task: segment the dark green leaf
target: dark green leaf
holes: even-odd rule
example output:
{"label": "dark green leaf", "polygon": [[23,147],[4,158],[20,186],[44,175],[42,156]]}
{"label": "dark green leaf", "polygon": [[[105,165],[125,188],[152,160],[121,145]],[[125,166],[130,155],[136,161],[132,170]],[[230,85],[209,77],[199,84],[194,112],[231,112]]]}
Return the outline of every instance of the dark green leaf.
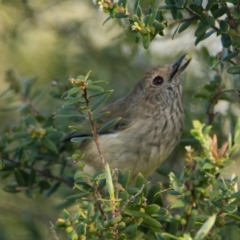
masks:
{"label": "dark green leaf", "polygon": [[198,6],[194,4],[190,4],[189,7],[192,11],[199,15],[202,15],[203,10],[202,6]]}
{"label": "dark green leaf", "polygon": [[122,186],[124,188],[126,188],[128,185],[130,178],[130,170],[127,171],[123,173],[120,171],[119,170],[118,181]]}
{"label": "dark green leaf", "polygon": [[214,18],[218,18],[225,14],[226,14],[226,13],[228,9],[227,7],[222,7],[217,10],[213,12],[213,16]]}
{"label": "dark green leaf", "polygon": [[230,36],[227,34],[222,34],[221,37],[222,46],[226,48],[230,47],[232,43]]}
{"label": "dark green leaf", "polygon": [[82,193],[69,196],[66,198],[66,201],[73,201],[78,200],[83,198],[81,197],[84,197],[88,195],[90,193],[84,192],[86,193]]}
{"label": "dark green leaf", "polygon": [[13,184],[5,186],[4,185],[3,190],[10,193],[18,193],[19,191],[17,189],[17,185],[16,184]]}
{"label": "dark green leaf", "polygon": [[134,8],[133,12],[135,13],[133,14],[137,14],[137,13],[139,6],[140,0],[135,0]]}
{"label": "dark green leaf", "polygon": [[38,124],[37,123],[36,119],[32,116],[28,116],[25,118],[25,122],[28,127],[30,126],[34,126]]}
{"label": "dark green leaf", "polygon": [[192,24],[193,20],[188,20],[190,21],[187,21],[181,24],[181,26],[179,28],[178,33],[180,33],[187,29],[191,24]]}
{"label": "dark green leaf", "polygon": [[227,33],[229,30],[229,24],[226,22],[228,21],[222,20],[219,22],[220,31],[223,33]]}
{"label": "dark green leaf", "polygon": [[51,188],[47,191],[46,196],[48,197],[52,194],[60,187],[61,183],[59,182],[55,182],[57,183],[53,184]]}
{"label": "dark green leaf", "polygon": [[98,133],[104,132],[105,130],[115,125],[121,118],[122,117],[118,117],[116,118],[115,118],[111,120],[102,126],[98,131]]}
{"label": "dark green leaf", "polygon": [[206,20],[207,22],[210,26],[215,26],[215,19],[211,16],[206,16],[205,18],[205,22]]}
{"label": "dark green leaf", "polygon": [[25,181],[23,175],[21,174],[21,170],[20,172],[16,167],[14,170],[14,173],[15,177],[17,184],[18,182],[18,186],[25,186]]}
{"label": "dark green leaf", "polygon": [[214,33],[215,33],[215,32],[214,28],[213,30],[210,30],[203,35],[196,38],[195,43],[196,46],[200,41],[202,41],[210,36]]}
{"label": "dark green leaf", "polygon": [[107,90],[109,91],[105,91],[105,93],[102,97],[97,100],[91,108],[91,111],[94,111],[99,105],[107,100],[111,94],[112,94],[113,90]]}
{"label": "dark green leaf", "polygon": [[240,12],[239,8],[237,9],[235,8],[231,13],[234,18],[239,19],[240,19]]}
{"label": "dark green leaf", "polygon": [[44,146],[48,149],[54,153],[58,153],[58,150],[55,144],[54,145],[54,141],[53,143],[48,137],[43,137],[41,140],[41,142],[43,145]]}
{"label": "dark green leaf", "polygon": [[205,33],[209,28],[210,27],[208,23],[206,22],[202,23],[200,23],[197,28],[195,32],[195,36],[197,36],[198,37],[204,35],[202,34],[206,34]]}
{"label": "dark green leaf", "polygon": [[231,53],[222,58],[222,61],[227,61],[238,55],[240,52],[240,50],[238,50],[236,51]]}
{"label": "dark green leaf", "polygon": [[240,74],[240,66],[231,66],[233,67],[229,67],[227,70],[227,73],[232,74]]}
{"label": "dark green leaf", "polygon": [[206,9],[208,12],[216,3],[217,5],[217,0],[208,0],[207,3],[205,10]]}

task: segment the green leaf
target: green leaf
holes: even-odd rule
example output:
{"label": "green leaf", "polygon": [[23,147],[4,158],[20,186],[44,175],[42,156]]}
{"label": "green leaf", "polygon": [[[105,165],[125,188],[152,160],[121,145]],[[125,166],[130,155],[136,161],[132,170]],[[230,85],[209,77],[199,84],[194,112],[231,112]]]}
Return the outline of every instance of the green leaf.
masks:
{"label": "green leaf", "polygon": [[217,10],[213,12],[213,16],[214,18],[218,18],[225,14],[226,14],[226,13],[228,9],[227,7],[222,7]]}
{"label": "green leaf", "polygon": [[94,116],[93,121],[95,122],[102,118],[103,117],[110,114],[110,112],[104,112],[99,115],[97,116]]}
{"label": "green leaf", "polygon": [[20,171],[16,168],[15,167],[14,172],[15,177],[17,184],[18,182],[18,186],[25,186],[25,181],[23,176]]}
{"label": "green leaf", "polygon": [[17,193],[20,191],[18,190],[17,189],[17,185],[15,184],[9,184],[11,185],[4,186],[3,189],[5,192],[13,193]]}
{"label": "green leaf", "polygon": [[108,82],[104,80],[98,80],[91,82],[94,84],[100,84],[105,83],[103,84],[108,84]]}
{"label": "green leaf", "polygon": [[28,116],[24,119],[25,121],[25,123],[28,127],[32,125],[33,126],[37,125],[37,120],[32,116]]}
{"label": "green leaf", "polygon": [[148,48],[150,44],[150,40],[151,42],[150,37],[150,33],[148,33],[142,36],[143,47],[146,49],[148,49]]}
{"label": "green leaf", "polygon": [[232,43],[232,41],[229,35],[227,34],[222,34],[221,37],[222,46],[226,48],[230,47]]}
{"label": "green leaf", "polygon": [[96,97],[101,96],[105,94],[107,93],[105,92],[112,91],[113,93],[113,90],[108,90],[106,91],[97,93],[92,95],[88,97],[90,99]]}
{"label": "green leaf", "polygon": [[134,14],[138,14],[137,13],[139,6],[140,0],[136,0],[134,5],[134,9],[133,10]]}
{"label": "green leaf", "polygon": [[87,116],[83,115],[75,114],[77,115],[57,115],[53,117],[56,118],[73,118],[79,120],[87,119]]}
{"label": "green leaf", "polygon": [[150,215],[158,212],[160,208],[161,207],[155,204],[152,204],[145,207],[145,212]]}
{"label": "green leaf", "polygon": [[220,31],[223,33],[227,33],[228,32],[230,27],[229,26],[228,22],[224,20],[221,20],[219,23]]}
{"label": "green leaf", "polygon": [[84,80],[86,81],[89,77],[92,71],[91,70],[85,75]]}
{"label": "green leaf", "polygon": [[227,70],[227,73],[232,74],[240,74],[240,66],[231,66],[233,67],[229,67]]}
{"label": "green leaf", "polygon": [[236,221],[240,222],[240,217],[237,215],[229,213],[226,213],[226,217],[230,218]]}
{"label": "green leaf", "polygon": [[215,33],[215,30],[213,29],[211,30],[210,30],[203,35],[196,38],[195,43],[196,46],[199,42],[204,40],[210,36],[214,33]]}
{"label": "green leaf", "polygon": [[210,27],[209,24],[204,22],[205,23],[200,23],[198,26],[198,27],[195,32],[195,36],[197,36],[198,37],[204,35],[202,34],[206,34],[205,33],[208,29]]}
{"label": "green leaf", "polygon": [[120,171],[119,170],[118,178],[118,182],[123,186],[121,187],[126,188],[128,186],[130,178],[130,170],[127,171],[123,173]]}
{"label": "green leaf", "polygon": [[125,209],[124,212],[124,214],[128,215],[132,217],[142,218],[145,217],[149,217],[148,214],[147,214],[143,212],[137,211],[138,210]]}
{"label": "green leaf", "polygon": [[91,84],[88,84],[87,86],[87,90],[92,91],[98,91],[102,92],[103,90],[103,88],[102,87]]}
{"label": "green leaf", "polygon": [[80,91],[81,89],[81,87],[75,87],[71,89],[68,91],[68,96],[70,96]]}
{"label": "green leaf", "polygon": [[48,149],[54,153],[58,153],[58,150],[55,144],[47,137],[43,137],[41,140],[41,142],[43,145],[44,146]]}
{"label": "green leaf", "polygon": [[80,171],[80,170],[76,172],[74,176],[74,180],[77,181],[80,177],[80,179],[87,178],[92,179],[92,178],[91,174],[87,173],[88,172]]}
{"label": "green leaf", "polygon": [[76,97],[74,98],[70,97],[70,99],[66,101],[63,105],[63,107],[66,106],[71,105],[77,103],[85,103],[85,100],[81,97]]}
{"label": "green leaf", "polygon": [[217,5],[217,0],[208,0],[207,3],[206,7],[205,8],[208,12],[216,3]]}
{"label": "green leaf", "polygon": [[189,7],[192,11],[199,15],[202,15],[203,10],[202,6],[198,6],[194,4],[190,4]]}
{"label": "green leaf", "polygon": [[196,235],[193,239],[194,240],[201,240],[205,238],[210,231],[213,226],[215,222],[216,218],[217,215],[215,214],[211,216],[207,219],[207,220],[198,231]]}
{"label": "green leaf", "polygon": [[65,208],[62,212],[62,216],[64,219],[68,219],[70,216],[70,214]]}
{"label": "green leaf", "polygon": [[193,20],[188,20],[190,21],[187,21],[181,24],[181,26],[179,28],[178,33],[180,33],[187,29],[191,24],[192,24]]}
{"label": "green leaf", "polygon": [[238,51],[235,51],[229,54],[222,58],[222,61],[227,61],[238,55],[240,52],[240,50],[236,50]]}
{"label": "green leaf", "polygon": [[112,94],[113,90],[107,90],[109,91],[105,91],[105,93],[102,97],[98,99],[98,102],[97,100],[91,108],[91,111],[94,111],[97,107],[108,99],[111,94]]}
{"label": "green leaf", "polygon": [[213,169],[214,167],[214,165],[210,163],[205,163],[202,168],[205,169]]}
{"label": "green leaf", "polygon": [[77,143],[75,142],[81,142],[86,140],[90,140],[94,139],[90,136],[86,136],[82,137],[76,137],[71,139],[71,142]]}
{"label": "green leaf", "polygon": [[98,131],[98,133],[104,132],[105,130],[113,126],[120,120],[121,120],[121,117],[116,117],[118,118],[115,118],[111,120],[102,126]]}
{"label": "green leaf", "polygon": [[205,19],[210,26],[215,26],[215,19],[211,16],[206,16],[206,18]]}
{"label": "green leaf", "polygon": [[235,8],[231,13],[234,18],[239,19],[240,19],[240,12],[239,8],[237,9]]}
{"label": "green leaf", "polygon": [[160,221],[159,223],[157,220],[156,220],[150,217],[143,217],[143,221],[142,223],[143,225],[151,227],[160,229],[161,227]]}
{"label": "green leaf", "polygon": [[112,177],[110,169],[109,164],[106,164],[105,166],[106,180],[106,184],[108,191],[110,199],[111,200],[113,200],[115,198],[114,195],[114,189],[113,184]]}
{"label": "green leaf", "polygon": [[237,206],[233,205],[227,205],[223,206],[223,208],[224,212],[231,213],[233,213],[237,211]]}
{"label": "green leaf", "polygon": [[163,31],[165,29],[165,25],[164,24],[159,22],[155,22],[153,25],[155,29],[158,33]]}
{"label": "green leaf", "polygon": [[69,201],[73,201],[78,200],[83,198],[81,197],[84,197],[88,195],[90,193],[85,192],[83,193],[77,194],[69,196],[64,200]]}
{"label": "green leaf", "polygon": [[55,182],[57,183],[53,184],[51,188],[47,191],[46,196],[48,197],[52,194],[60,187],[61,183],[59,182]]}
{"label": "green leaf", "polygon": [[155,235],[157,239],[158,240],[168,240],[163,236],[161,235],[163,234],[156,232]]}
{"label": "green leaf", "polygon": [[171,205],[171,209],[176,208],[181,208],[185,206],[186,204],[186,202],[181,199],[178,200]]}

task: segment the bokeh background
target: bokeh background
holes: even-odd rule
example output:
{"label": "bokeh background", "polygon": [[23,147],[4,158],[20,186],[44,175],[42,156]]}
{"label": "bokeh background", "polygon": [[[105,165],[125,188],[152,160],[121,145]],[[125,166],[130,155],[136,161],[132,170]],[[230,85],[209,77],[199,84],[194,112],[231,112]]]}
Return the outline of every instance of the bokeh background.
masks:
{"label": "bokeh background", "polygon": [[[194,28],[172,38],[175,28],[166,31],[164,37],[157,37],[151,44],[149,49],[145,50],[140,44],[136,44],[134,40],[135,36],[127,29],[127,25],[120,21],[109,21],[103,25],[107,16],[94,5],[91,0],[40,0],[36,1],[0,0],[0,93],[6,91],[9,87],[9,78],[14,78],[18,82],[23,82],[30,78],[36,78],[33,94],[41,96],[34,99],[34,106],[44,115],[48,115],[57,111],[61,106],[62,102],[53,99],[51,95],[53,81],[66,82],[68,78],[86,74],[90,70],[92,70],[91,79],[106,80],[110,83],[104,89],[115,89],[108,103],[123,96],[144,73],[153,66],[172,63],[182,54],[187,53],[193,55],[193,60],[185,73],[183,82],[184,90],[183,98],[186,111],[186,125],[182,141],[164,166],[176,168],[183,164],[179,159],[183,159],[184,145],[191,144],[191,136],[189,132],[192,120],[197,119],[203,122],[207,122],[206,113],[206,101],[193,97],[211,77],[212,73],[206,61],[207,54],[215,56],[221,49],[220,39],[213,35],[195,47],[194,42]],[[50,221],[55,222],[62,209],[64,198],[71,193],[71,189],[62,188],[49,198],[43,195],[37,195],[35,199],[27,198],[24,193],[16,194],[11,194],[1,191],[0,200],[0,240],[54,239],[53,235],[50,230]],[[227,139],[227,134],[233,130],[234,124],[239,113],[239,108],[235,101],[234,96],[231,96],[232,102],[220,101],[215,108],[218,114],[214,122],[214,130],[220,137],[220,143]],[[1,98],[0,107],[0,129],[14,126],[22,116],[19,108],[22,98],[17,94],[7,93],[5,98]],[[152,4],[160,5],[161,1],[146,0],[142,3],[147,7]],[[230,89],[233,85],[232,78],[226,74],[224,80]],[[234,168],[237,175],[236,166],[228,170],[230,175]],[[59,239],[65,239],[59,231]],[[152,179],[156,181],[159,176],[155,175]],[[0,183],[11,180],[1,179]]]}

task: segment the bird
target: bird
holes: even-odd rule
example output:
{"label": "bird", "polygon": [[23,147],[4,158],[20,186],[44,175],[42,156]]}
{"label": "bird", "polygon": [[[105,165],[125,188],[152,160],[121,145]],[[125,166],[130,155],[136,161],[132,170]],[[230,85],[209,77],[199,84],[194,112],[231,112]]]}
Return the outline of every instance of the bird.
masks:
{"label": "bird", "polygon": [[[124,172],[130,170],[131,179],[135,179],[139,173],[142,173],[146,178],[150,176],[161,163],[168,157],[180,140],[184,125],[184,110],[182,100],[182,92],[181,75],[189,64],[191,60],[190,54],[185,54],[172,64],[170,64],[156,67],[147,72],[133,87],[126,96],[103,108],[99,113],[110,112],[107,116],[101,118],[96,124],[97,129],[110,120],[118,117],[122,117],[119,121],[104,132],[100,132],[98,136],[105,160],[109,164],[111,169],[118,169]],[[83,160],[85,163],[84,171],[88,172],[92,174],[102,169],[102,164],[95,144],[92,139],[86,139],[78,146],[84,155]],[[63,140],[65,142],[77,137],[91,135],[80,131],[75,131],[66,136]]]}

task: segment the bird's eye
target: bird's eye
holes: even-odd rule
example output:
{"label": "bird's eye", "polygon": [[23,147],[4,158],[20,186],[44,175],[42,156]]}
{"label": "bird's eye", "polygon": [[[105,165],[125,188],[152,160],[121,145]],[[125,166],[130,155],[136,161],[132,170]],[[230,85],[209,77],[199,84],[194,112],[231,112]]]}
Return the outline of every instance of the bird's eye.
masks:
{"label": "bird's eye", "polygon": [[164,79],[160,76],[156,76],[153,80],[153,85],[157,86],[161,85],[164,81]]}

